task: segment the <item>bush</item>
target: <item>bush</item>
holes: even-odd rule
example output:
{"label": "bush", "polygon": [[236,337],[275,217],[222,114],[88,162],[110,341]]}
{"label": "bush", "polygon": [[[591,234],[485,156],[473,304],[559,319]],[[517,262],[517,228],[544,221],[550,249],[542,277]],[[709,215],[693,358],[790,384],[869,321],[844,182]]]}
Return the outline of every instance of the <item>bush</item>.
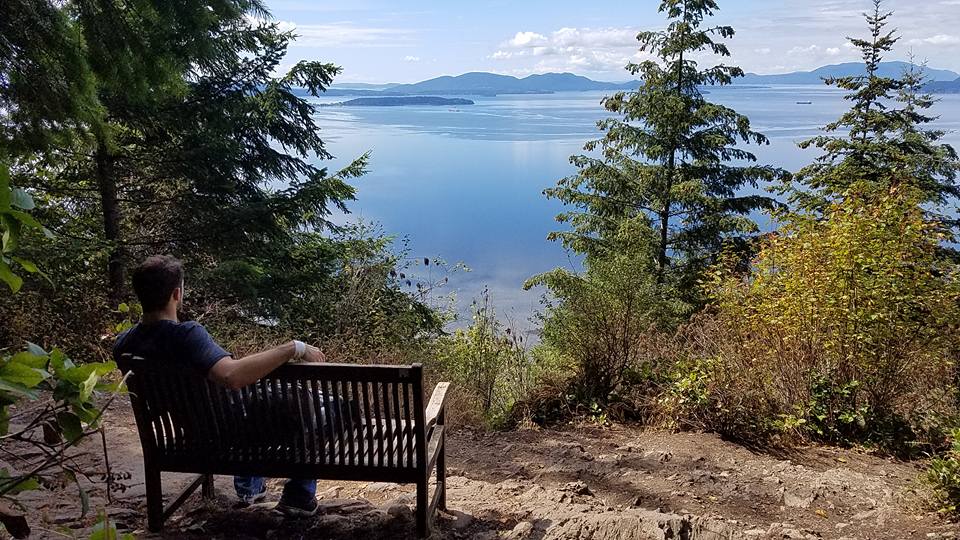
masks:
{"label": "bush", "polygon": [[[960,274],[956,265],[940,257],[940,243],[944,236],[938,224],[926,219],[917,194],[907,190],[883,192],[853,191],[830,209],[823,221],[807,215],[787,215],[781,232],[766,239],[748,275],[738,275],[721,265],[710,282],[717,302],[711,346],[702,351],[702,358],[710,358],[713,366],[708,400],[715,411],[760,415],[759,434],[772,428],[781,433],[840,443],[868,441],[892,450],[909,451],[914,444],[932,444],[943,436],[938,421],[955,413],[951,360],[958,346]],[[738,413],[730,403],[750,403]]]}
{"label": "bush", "polygon": [[943,455],[932,459],[927,470],[926,479],[933,489],[936,503],[940,512],[951,514],[960,514],[960,429],[954,429],[951,435],[952,447]]}
{"label": "bush", "polygon": [[523,337],[511,328],[505,328],[497,319],[488,294],[484,293],[481,303],[474,302],[472,323],[468,328],[456,330],[452,335],[439,338],[434,346],[435,360],[429,365],[454,383],[455,392],[475,409],[489,426],[498,427],[503,425],[516,401],[529,390],[534,374],[534,365],[523,343]]}
{"label": "bush", "polygon": [[543,316],[542,355],[564,359],[559,363],[569,370],[570,391],[576,403],[605,407],[611,403],[622,402],[626,383],[633,373],[655,373],[660,367],[653,365],[655,358],[650,352],[661,338],[664,331],[669,332],[689,309],[668,285],[658,283],[651,261],[641,253],[629,251],[588,262],[588,271],[577,275],[561,268],[528,280],[527,288],[539,285],[547,286],[550,295]]}

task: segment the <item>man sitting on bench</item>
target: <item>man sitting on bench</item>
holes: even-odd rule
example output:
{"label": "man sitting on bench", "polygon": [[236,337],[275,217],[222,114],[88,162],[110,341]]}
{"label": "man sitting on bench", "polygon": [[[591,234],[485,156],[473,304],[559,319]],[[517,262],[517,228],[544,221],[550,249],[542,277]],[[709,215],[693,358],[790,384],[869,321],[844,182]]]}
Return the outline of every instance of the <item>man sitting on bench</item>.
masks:
{"label": "man sitting on bench", "polygon": [[[203,326],[195,322],[178,322],[178,310],[182,303],[184,292],[184,270],[181,262],[171,256],[151,256],[138,266],[132,273],[133,288],[143,308],[142,322],[118,336],[113,352],[115,358],[128,354],[167,364],[173,369],[194,369],[212,381],[231,389],[238,389],[254,383],[288,361],[322,362],[326,359],[319,349],[295,340],[268,350],[236,359],[215,342]],[[288,479],[276,510],[293,517],[311,516],[316,513],[318,506],[315,499],[316,481],[311,479]],[[235,477],[234,482],[238,497],[247,504],[263,501],[267,492],[264,479],[257,477]]]}

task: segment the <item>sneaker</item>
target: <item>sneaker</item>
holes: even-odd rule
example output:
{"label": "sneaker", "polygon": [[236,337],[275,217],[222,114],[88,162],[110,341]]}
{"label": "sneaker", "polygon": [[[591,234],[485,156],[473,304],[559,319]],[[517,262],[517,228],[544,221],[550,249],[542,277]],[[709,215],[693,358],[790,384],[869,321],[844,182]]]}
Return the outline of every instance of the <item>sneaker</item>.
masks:
{"label": "sneaker", "polygon": [[319,505],[315,499],[310,499],[303,502],[287,500],[281,498],[276,508],[277,511],[288,517],[296,518],[311,517],[317,513]]}
{"label": "sneaker", "polygon": [[257,494],[240,497],[239,506],[244,507],[249,506],[263,502],[267,496],[267,491],[265,485],[262,490]]}

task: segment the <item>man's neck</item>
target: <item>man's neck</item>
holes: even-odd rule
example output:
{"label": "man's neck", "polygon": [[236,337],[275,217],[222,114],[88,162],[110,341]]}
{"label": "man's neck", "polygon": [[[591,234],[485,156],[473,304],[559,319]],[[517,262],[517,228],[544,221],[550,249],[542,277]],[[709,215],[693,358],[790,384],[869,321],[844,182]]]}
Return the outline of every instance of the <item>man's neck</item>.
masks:
{"label": "man's neck", "polygon": [[146,323],[150,323],[167,320],[165,321],[179,322],[178,320],[177,313],[175,308],[169,308],[161,310],[142,314],[142,322]]}

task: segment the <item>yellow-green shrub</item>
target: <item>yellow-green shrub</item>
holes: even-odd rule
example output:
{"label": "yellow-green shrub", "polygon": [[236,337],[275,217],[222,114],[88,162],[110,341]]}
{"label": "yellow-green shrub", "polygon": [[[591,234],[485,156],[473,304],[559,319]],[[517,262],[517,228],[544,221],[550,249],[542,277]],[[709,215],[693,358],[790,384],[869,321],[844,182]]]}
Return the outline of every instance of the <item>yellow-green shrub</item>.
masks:
{"label": "yellow-green shrub", "polygon": [[730,265],[719,265],[711,280],[723,340],[733,344],[710,352],[721,354],[714,369],[736,374],[713,392],[755,394],[757,403],[763,403],[775,428],[829,440],[874,439],[881,444],[898,445],[937,424],[938,417],[954,413],[952,363],[958,344],[960,277],[957,266],[939,255],[944,235],[939,225],[925,218],[918,194],[906,188],[877,192],[856,188],[822,216],[785,214],[782,230],[766,239],[747,276],[729,271]]}

